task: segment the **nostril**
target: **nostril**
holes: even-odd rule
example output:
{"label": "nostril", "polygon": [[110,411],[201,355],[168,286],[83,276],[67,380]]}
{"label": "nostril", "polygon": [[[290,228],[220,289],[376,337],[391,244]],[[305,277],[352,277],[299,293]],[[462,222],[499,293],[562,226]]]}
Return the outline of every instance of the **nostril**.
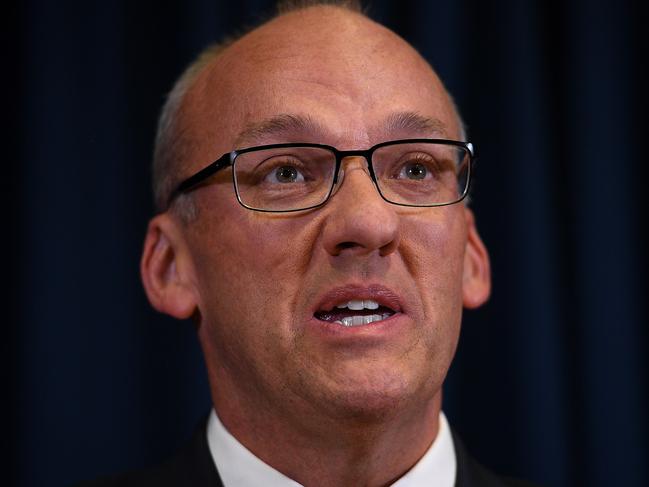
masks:
{"label": "nostril", "polygon": [[332,255],[340,255],[349,249],[354,249],[363,246],[358,243],[356,243],[352,241],[344,241],[339,243],[334,246]]}
{"label": "nostril", "polygon": [[344,242],[340,243],[336,246],[341,250],[348,249],[348,248],[352,248],[359,245],[359,244],[349,241]]}

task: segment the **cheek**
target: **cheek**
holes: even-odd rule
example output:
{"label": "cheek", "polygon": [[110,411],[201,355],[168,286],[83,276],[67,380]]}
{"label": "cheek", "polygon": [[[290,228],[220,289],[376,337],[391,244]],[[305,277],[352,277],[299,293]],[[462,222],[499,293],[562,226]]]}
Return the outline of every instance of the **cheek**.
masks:
{"label": "cheek", "polygon": [[401,253],[405,263],[417,286],[421,296],[425,318],[439,332],[445,332],[459,327],[462,308],[462,282],[466,233],[463,213],[454,211],[438,211],[444,209],[435,209],[438,218],[425,218],[410,221],[404,228],[404,236]]}
{"label": "cheek", "polygon": [[[419,280],[423,280],[428,284],[439,290],[448,289],[454,289],[461,284],[464,255],[466,243],[466,230],[464,220],[459,212],[448,211],[441,214],[435,219],[428,218],[414,219],[403,226],[402,254],[411,274]],[[438,211],[443,209],[434,209]]]}
{"label": "cheek", "polygon": [[[192,242],[201,298],[199,308],[207,319],[222,321],[226,315],[246,323],[269,317],[277,322],[283,316],[289,316],[290,307],[294,300],[309,262],[313,244],[314,227],[298,218],[289,218],[249,211],[241,207],[234,201],[225,211],[209,216],[202,208],[199,218],[203,221],[197,228]],[[276,325],[283,326],[283,322]]]}

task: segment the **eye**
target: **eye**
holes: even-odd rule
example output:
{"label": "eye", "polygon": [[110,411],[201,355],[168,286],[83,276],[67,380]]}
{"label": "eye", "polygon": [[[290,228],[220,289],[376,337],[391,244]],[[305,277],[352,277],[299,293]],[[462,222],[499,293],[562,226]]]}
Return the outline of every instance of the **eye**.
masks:
{"label": "eye", "polygon": [[416,180],[423,180],[427,177],[429,172],[427,168],[423,163],[419,162],[410,162],[402,166],[398,177],[407,179]]}
{"label": "eye", "polygon": [[297,183],[304,182],[305,180],[304,176],[297,167],[292,165],[288,165],[284,164],[275,168],[266,176],[265,181],[272,183]]}
{"label": "eye", "polygon": [[435,175],[435,161],[430,156],[418,155],[412,155],[405,160],[398,168],[395,177],[397,179],[409,181],[422,181],[432,179]]}

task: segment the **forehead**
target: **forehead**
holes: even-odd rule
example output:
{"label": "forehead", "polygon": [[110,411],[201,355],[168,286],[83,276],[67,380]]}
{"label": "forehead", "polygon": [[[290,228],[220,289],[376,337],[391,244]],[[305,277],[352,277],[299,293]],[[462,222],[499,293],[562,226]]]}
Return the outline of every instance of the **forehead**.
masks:
{"label": "forehead", "polygon": [[[267,142],[306,141],[329,143],[343,149],[364,147],[389,138],[408,137],[407,124],[393,124],[395,119],[409,114],[430,121],[436,132],[411,134],[417,136],[459,137],[459,129],[454,110],[442,83],[430,67],[412,47],[391,31],[357,14],[330,7],[318,7],[285,15],[248,34],[224,51],[204,70],[188,94],[184,109],[186,129],[195,138],[197,151],[206,151],[205,160],[216,154],[260,142],[246,139],[246,135],[265,123],[283,117],[296,117],[312,122],[282,133],[283,140],[277,139]],[[194,159],[202,160],[198,153]]]}

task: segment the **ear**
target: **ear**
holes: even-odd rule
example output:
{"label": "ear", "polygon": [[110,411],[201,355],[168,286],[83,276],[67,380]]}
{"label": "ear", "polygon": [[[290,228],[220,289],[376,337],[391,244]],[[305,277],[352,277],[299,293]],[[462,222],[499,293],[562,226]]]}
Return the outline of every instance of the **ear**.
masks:
{"label": "ear", "polygon": [[188,318],[194,314],[197,304],[190,277],[191,264],[178,223],[173,220],[168,214],[159,214],[149,222],[140,265],[141,276],[146,294],[152,306],[159,311],[180,319]]}
{"label": "ear", "polygon": [[489,257],[486,248],[479,235],[475,223],[475,217],[470,209],[465,208],[465,214],[467,226],[467,239],[464,259],[463,280],[463,303],[466,308],[476,308],[483,304],[488,299],[491,289],[491,278]]}

